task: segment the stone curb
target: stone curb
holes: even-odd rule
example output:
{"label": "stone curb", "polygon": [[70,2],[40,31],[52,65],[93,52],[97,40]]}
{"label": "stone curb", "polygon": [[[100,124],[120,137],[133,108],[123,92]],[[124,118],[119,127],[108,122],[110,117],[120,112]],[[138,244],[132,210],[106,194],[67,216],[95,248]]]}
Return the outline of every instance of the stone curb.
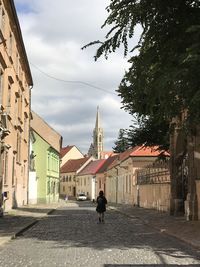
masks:
{"label": "stone curb", "polygon": [[122,211],[116,207],[110,206],[108,206],[108,209],[113,210],[115,210],[120,213],[128,217],[132,218],[136,218],[143,222],[145,225],[150,226],[156,230],[158,230],[163,234],[170,236],[182,241],[183,242],[190,245],[191,246],[197,249],[200,249],[200,246],[191,241],[173,233],[168,230],[163,230],[161,227],[153,225],[152,223],[149,223],[149,221],[147,221],[139,216],[131,215],[123,211]]}
{"label": "stone curb", "polygon": [[37,222],[41,219],[35,219],[34,221],[30,223],[23,227],[19,230],[13,235],[11,236],[11,240],[15,239],[19,236],[21,235],[27,230],[37,223],[39,223]]}
{"label": "stone curb", "polygon": [[13,240],[17,238],[19,236],[20,236],[27,230],[33,226],[37,223],[44,217],[53,213],[56,209],[57,208],[55,208],[51,209],[48,213],[47,211],[46,215],[38,217],[38,218],[33,219],[33,221],[29,223],[24,226],[20,227],[22,228],[18,230],[13,234],[4,238],[3,238],[2,242],[0,239],[0,246],[4,245],[5,244],[11,240]]}

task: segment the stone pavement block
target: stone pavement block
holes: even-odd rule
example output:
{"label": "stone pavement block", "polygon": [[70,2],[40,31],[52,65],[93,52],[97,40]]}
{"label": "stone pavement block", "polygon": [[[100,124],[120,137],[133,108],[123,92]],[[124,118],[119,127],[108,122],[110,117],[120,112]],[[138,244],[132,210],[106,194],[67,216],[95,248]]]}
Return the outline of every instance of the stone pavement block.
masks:
{"label": "stone pavement block", "polygon": [[[165,233],[171,235],[196,247],[200,249],[200,221],[186,221],[185,217],[177,217],[171,216],[167,213],[162,213],[155,210],[136,207],[129,205],[110,204],[107,209],[114,209],[130,217],[139,219],[145,224],[160,230],[160,232]],[[3,217],[0,218],[0,245],[2,245],[6,242],[15,237],[22,232],[42,218],[46,216],[52,212],[59,207],[76,207],[79,205],[74,201],[61,201],[61,202],[53,204],[29,205],[13,210],[12,210]]]}
{"label": "stone pavement block", "polygon": [[200,221],[186,221],[186,218],[183,216],[171,216],[166,212],[161,212],[151,209],[142,208],[130,205],[113,204],[109,206],[110,209],[114,209],[128,216],[138,218],[143,221],[143,223],[160,230],[162,232],[175,237],[195,247],[200,249]]}
{"label": "stone pavement block", "polygon": [[0,246],[4,244],[10,240],[15,238],[30,227],[36,223],[40,219],[46,216],[52,212],[59,207],[67,205],[65,202],[58,202],[60,203],[49,204],[45,204],[29,205],[10,210],[10,211],[5,213],[3,217],[0,218]]}

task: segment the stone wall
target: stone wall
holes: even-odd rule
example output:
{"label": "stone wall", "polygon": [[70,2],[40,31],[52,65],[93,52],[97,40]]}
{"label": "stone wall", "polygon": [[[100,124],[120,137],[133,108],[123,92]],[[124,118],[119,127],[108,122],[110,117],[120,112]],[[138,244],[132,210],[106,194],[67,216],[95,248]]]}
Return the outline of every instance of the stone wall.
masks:
{"label": "stone wall", "polygon": [[170,205],[170,186],[169,182],[164,184],[154,184],[136,185],[134,186],[133,193],[134,205],[137,205],[141,207],[146,208],[155,209],[161,211],[169,211]]}
{"label": "stone wall", "polygon": [[196,187],[197,201],[198,215],[198,220],[200,220],[200,180],[196,180]]}

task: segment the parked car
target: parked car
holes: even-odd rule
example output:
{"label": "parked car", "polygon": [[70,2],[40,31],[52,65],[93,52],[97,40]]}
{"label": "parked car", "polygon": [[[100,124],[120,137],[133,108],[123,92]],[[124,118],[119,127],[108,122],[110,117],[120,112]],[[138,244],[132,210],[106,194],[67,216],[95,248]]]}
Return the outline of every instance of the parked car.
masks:
{"label": "parked car", "polygon": [[87,200],[87,196],[83,193],[81,193],[77,195],[77,200],[80,201]]}

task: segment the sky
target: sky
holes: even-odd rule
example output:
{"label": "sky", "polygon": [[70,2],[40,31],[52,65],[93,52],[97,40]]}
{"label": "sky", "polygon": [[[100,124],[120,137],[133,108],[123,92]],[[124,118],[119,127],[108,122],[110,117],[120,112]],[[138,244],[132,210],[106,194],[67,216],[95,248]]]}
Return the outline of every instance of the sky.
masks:
{"label": "sky", "polygon": [[127,58],[124,58],[122,49],[114,54],[110,55],[108,60],[101,58],[95,62],[94,57],[97,47],[93,46],[83,50],[80,48],[88,43],[95,40],[103,40],[106,33],[106,29],[100,29],[108,14],[105,8],[109,4],[109,0],[59,0],[55,1],[51,0],[14,0],[19,20],[33,78],[34,85],[32,89],[32,109],[63,137],[63,146],[72,145],[76,145],[83,153],[87,153],[92,141],[92,135],[95,125],[97,106],[99,106],[101,125],[104,130],[104,150],[112,150],[120,128],[128,128],[132,123],[132,117],[122,109],[121,99],[115,92],[125,72],[128,67]]}

